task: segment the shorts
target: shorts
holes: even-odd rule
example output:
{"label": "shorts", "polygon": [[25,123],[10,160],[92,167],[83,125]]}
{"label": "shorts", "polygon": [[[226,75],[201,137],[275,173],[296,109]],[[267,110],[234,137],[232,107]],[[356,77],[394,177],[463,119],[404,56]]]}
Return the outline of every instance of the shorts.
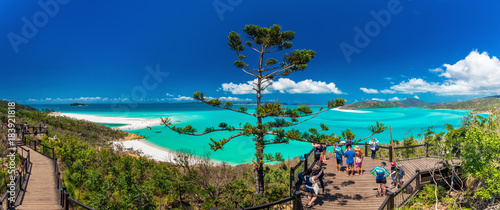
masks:
{"label": "shorts", "polygon": [[337,161],[337,165],[341,165],[342,167],[343,163],[343,160],[341,159],[336,159]]}
{"label": "shorts", "polygon": [[376,179],[376,183],[386,184],[387,182],[386,178],[385,177],[382,179]]}
{"label": "shorts", "polygon": [[313,188],[310,188],[306,187],[306,191],[312,193],[312,195],[313,195],[317,194],[315,193]]}
{"label": "shorts", "polygon": [[357,167],[362,167],[362,162],[358,162],[360,163],[356,162],[355,165]]}
{"label": "shorts", "polygon": [[350,168],[354,168],[354,163],[347,163],[347,166],[350,170]]}

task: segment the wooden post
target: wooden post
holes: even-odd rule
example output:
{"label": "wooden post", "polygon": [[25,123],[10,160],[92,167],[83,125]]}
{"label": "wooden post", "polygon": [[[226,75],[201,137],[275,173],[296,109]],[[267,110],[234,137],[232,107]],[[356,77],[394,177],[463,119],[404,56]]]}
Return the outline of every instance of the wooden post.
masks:
{"label": "wooden post", "polygon": [[365,157],[368,157],[368,144],[369,143],[365,142]]}
{"label": "wooden post", "polygon": [[429,157],[428,150],[428,144],[426,141],[425,145],[425,149],[426,157]]}
{"label": "wooden post", "polygon": [[421,177],[420,170],[418,169],[416,169],[416,176],[417,174],[416,181],[416,185],[415,190],[420,190]]}
{"label": "wooden post", "polygon": [[389,162],[393,162],[393,149],[392,145],[389,145]]}
{"label": "wooden post", "polygon": [[390,210],[394,209],[394,193],[393,193],[389,191],[387,193],[389,197],[389,200],[387,204],[387,209]]}
{"label": "wooden post", "polygon": [[69,210],[69,205],[68,201],[69,193],[65,191],[64,190],[65,205],[65,210]]}
{"label": "wooden post", "polygon": [[306,173],[308,165],[307,167],[308,164],[308,160],[307,162],[308,158],[308,154],[305,154],[304,167],[304,175]]}
{"label": "wooden post", "polygon": [[294,183],[294,170],[295,169],[291,168],[290,173],[290,196],[293,196],[294,190],[293,181]]}

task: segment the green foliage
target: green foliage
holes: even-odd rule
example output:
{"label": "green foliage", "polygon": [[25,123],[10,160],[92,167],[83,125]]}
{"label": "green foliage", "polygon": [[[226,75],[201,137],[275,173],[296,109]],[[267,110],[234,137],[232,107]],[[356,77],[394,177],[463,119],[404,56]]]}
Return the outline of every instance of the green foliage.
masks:
{"label": "green foliage", "polygon": [[346,129],[345,131],[342,131],[342,137],[345,139],[352,139],[350,140],[354,139],[355,135],[356,134],[352,133],[350,129]]}

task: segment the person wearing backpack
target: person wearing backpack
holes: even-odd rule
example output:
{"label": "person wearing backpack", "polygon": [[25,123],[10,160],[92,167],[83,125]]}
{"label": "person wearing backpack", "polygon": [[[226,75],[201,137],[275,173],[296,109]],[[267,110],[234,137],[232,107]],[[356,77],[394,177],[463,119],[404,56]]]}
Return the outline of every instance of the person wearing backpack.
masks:
{"label": "person wearing backpack", "polygon": [[324,149],[323,145],[314,143],[312,143],[312,145],[314,148],[314,154],[315,160],[319,167],[320,165],[321,167],[322,162],[321,157],[321,155]]}
{"label": "person wearing backpack", "polygon": [[343,159],[344,153],[341,146],[337,143],[336,145],[335,143],[335,148],[334,148],[336,155],[336,161],[337,171],[341,171],[343,163]]}
{"label": "person wearing backpack", "polygon": [[387,182],[386,177],[387,177],[391,174],[383,167],[387,166],[385,162],[381,162],[381,165],[374,168],[369,172],[376,176],[376,182],[378,185],[378,192],[377,197],[382,196],[384,196],[386,193],[386,184]]}
{"label": "person wearing backpack", "polygon": [[371,157],[373,161],[375,158],[376,153],[379,149],[378,143],[380,142],[377,139],[373,138],[372,138],[369,144],[370,144],[371,150],[372,152]]}

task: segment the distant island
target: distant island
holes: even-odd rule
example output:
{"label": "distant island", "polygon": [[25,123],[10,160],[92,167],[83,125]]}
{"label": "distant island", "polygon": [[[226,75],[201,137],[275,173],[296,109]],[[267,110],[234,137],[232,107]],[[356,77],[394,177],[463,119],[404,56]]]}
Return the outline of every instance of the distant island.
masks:
{"label": "distant island", "polygon": [[465,101],[461,102],[457,102],[439,103],[434,105],[428,106],[428,108],[435,109],[464,109],[482,112],[490,111],[494,108],[499,108],[500,106],[500,95],[496,95],[498,96],[492,96],[484,98],[478,98]]}
{"label": "distant island", "polygon": [[413,107],[424,107],[429,106],[435,104],[416,99],[411,98],[407,98],[401,101],[389,101],[385,102],[381,101],[370,100],[359,102],[352,104],[346,105],[340,108],[341,109],[357,109],[378,108],[392,108]]}
{"label": "distant island", "polygon": [[86,104],[78,103],[74,103],[70,104],[70,106],[88,106]]}
{"label": "distant island", "polygon": [[478,98],[460,102],[434,103],[427,102],[411,98],[407,98],[401,101],[386,101],[388,102],[370,100],[359,102],[353,104],[345,105],[339,109],[360,109],[383,108],[392,108],[415,107],[423,107],[431,109],[459,109],[472,110],[478,112],[485,112],[490,111],[494,108],[500,108],[500,95]]}

